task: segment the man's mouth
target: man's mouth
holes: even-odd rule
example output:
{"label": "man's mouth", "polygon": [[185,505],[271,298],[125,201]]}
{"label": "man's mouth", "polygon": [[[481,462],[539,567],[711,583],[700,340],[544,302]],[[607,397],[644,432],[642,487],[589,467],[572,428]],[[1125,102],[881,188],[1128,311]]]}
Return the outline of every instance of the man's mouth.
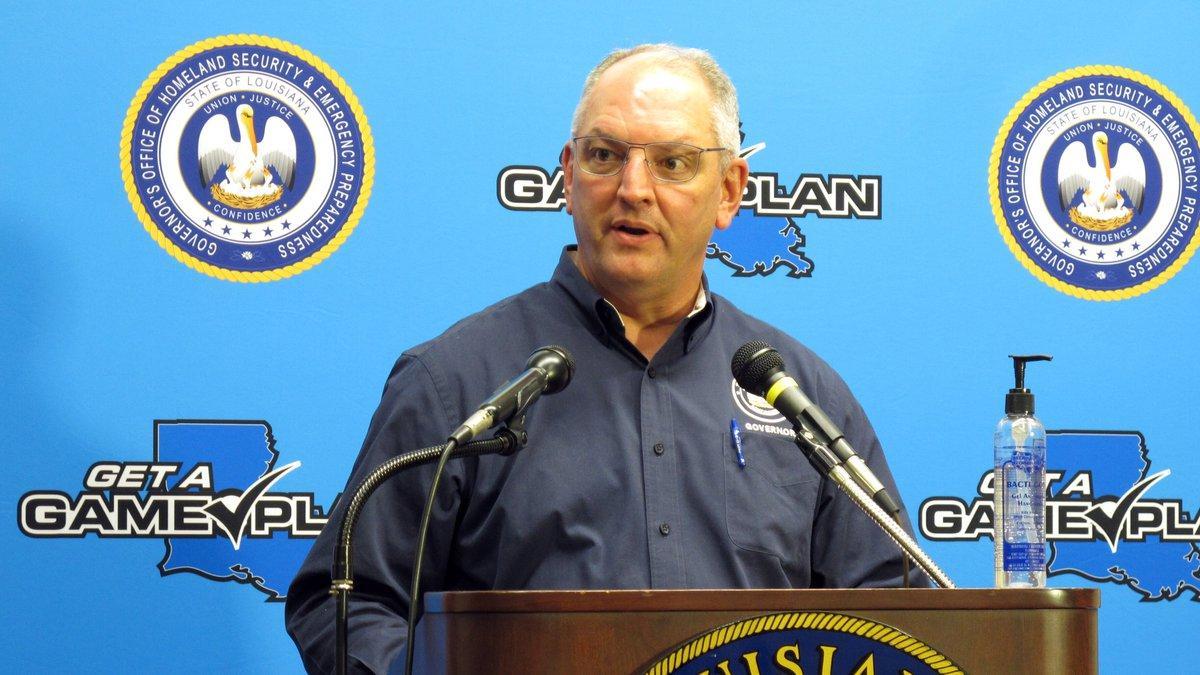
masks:
{"label": "man's mouth", "polygon": [[642,236],[651,234],[650,229],[639,227],[633,224],[623,223],[618,223],[614,228],[618,231],[633,236]]}

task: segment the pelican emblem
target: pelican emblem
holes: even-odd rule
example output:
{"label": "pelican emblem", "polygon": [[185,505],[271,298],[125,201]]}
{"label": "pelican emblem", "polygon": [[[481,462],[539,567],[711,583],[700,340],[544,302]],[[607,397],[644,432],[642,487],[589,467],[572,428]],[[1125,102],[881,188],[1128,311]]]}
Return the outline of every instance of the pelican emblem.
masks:
{"label": "pelican emblem", "polygon": [[1108,135],[1097,131],[1092,137],[1096,167],[1089,164],[1083,141],[1074,141],[1065,150],[1060,160],[1057,178],[1061,207],[1067,209],[1082,189],[1082,198],[1079,204],[1071,208],[1068,213],[1071,220],[1084,228],[1095,231],[1113,230],[1131,221],[1134,209],[1142,211],[1146,180],[1146,169],[1142,157],[1130,143],[1122,143],[1118,148],[1116,164],[1110,164]]}
{"label": "pelican emblem", "polygon": [[[215,199],[231,207],[242,209],[262,208],[278,200],[282,195],[282,186],[275,182],[275,177],[290,190],[294,184],[296,157],[296,142],[290,127],[278,115],[267,118],[262,139],[256,138],[253,108],[245,103],[237,107],[235,116],[241,139],[235,142],[230,133],[230,124],[226,115],[216,114],[206,121],[199,134],[198,153],[201,180]],[[212,183],[221,167],[225,165],[225,179],[218,183]]]}

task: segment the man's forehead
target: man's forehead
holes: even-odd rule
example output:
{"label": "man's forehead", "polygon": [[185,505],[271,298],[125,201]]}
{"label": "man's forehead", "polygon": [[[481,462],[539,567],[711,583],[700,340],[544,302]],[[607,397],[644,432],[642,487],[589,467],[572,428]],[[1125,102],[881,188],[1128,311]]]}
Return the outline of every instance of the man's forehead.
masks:
{"label": "man's forehead", "polygon": [[651,54],[640,54],[616,63],[601,75],[590,95],[581,130],[589,133],[604,132],[604,127],[617,120],[626,123],[643,123],[675,129],[680,135],[707,137],[710,125],[708,121],[711,95],[702,77],[690,64],[672,64],[653,59]]}
{"label": "man's forehead", "polygon": [[653,93],[659,95],[676,94],[681,99],[691,100],[697,98],[708,99],[708,91],[702,77],[692,64],[667,62],[651,52],[626,58],[614,64],[600,76],[595,88],[595,92],[624,93],[635,95],[647,95]]}

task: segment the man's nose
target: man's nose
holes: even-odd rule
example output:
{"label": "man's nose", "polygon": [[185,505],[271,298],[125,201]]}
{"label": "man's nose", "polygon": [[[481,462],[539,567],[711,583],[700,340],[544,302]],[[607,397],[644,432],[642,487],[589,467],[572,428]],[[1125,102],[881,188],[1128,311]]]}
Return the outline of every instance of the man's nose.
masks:
{"label": "man's nose", "polygon": [[[631,148],[628,156],[620,174],[620,184],[618,195],[621,199],[631,203],[649,201],[653,194],[653,178],[650,173],[645,152],[643,148]],[[634,150],[640,151],[640,155],[633,155]]]}

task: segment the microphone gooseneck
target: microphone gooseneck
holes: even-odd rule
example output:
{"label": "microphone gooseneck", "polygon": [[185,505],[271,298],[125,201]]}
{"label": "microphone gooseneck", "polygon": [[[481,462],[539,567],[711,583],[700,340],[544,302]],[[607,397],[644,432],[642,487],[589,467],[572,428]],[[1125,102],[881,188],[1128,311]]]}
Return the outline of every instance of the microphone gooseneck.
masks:
{"label": "microphone gooseneck", "polygon": [[[406,453],[385,462],[370,473],[355,489],[340,524],[332,571],[331,594],[335,596],[337,608],[335,620],[336,646],[336,672],[341,675],[347,672],[348,658],[348,627],[349,597],[354,587],[352,564],[352,539],[359,516],[367,500],[384,481],[396,474],[413,467],[434,462],[444,455],[447,445],[443,444]],[[526,440],[524,435],[504,431],[495,438],[472,442],[453,450],[455,458],[490,454],[510,455],[522,446]]]}
{"label": "microphone gooseneck", "polygon": [[904,561],[904,580],[907,588],[909,575],[907,560],[912,559],[942,588],[953,588],[954,584],[903,529],[900,524],[901,508],[848,442],[841,431],[818,406],[809,400],[797,382],[786,373],[781,355],[766,342],[755,340],[742,345],[735,353],[731,361],[731,371],[740,387],[762,397],[792,424],[796,432],[796,444],[815,468],[830,479],[886,533],[906,554]]}
{"label": "microphone gooseneck", "polygon": [[451,433],[435,469],[418,530],[410,589],[408,623],[406,633],[405,675],[411,675],[413,666],[415,625],[421,601],[420,579],[428,528],[439,482],[446,463],[456,446],[464,444],[483,431],[503,423],[507,425],[499,434],[511,436],[518,435],[523,445],[527,437],[524,427],[524,416],[529,407],[542,394],[553,394],[561,391],[571,382],[575,365],[570,353],[561,346],[552,345],[536,349],[528,358],[523,372],[502,386],[491,396],[461,425]]}

